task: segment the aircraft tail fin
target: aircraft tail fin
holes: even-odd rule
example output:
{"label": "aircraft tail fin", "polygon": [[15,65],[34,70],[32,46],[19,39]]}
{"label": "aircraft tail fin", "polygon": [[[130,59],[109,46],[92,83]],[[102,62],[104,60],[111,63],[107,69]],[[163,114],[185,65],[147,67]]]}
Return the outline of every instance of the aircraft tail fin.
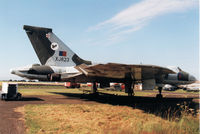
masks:
{"label": "aircraft tail fin", "polygon": [[42,65],[57,66],[76,66],[82,64],[91,65],[91,61],[87,61],[82,59],[76,54],[67,46],[53,33],[51,28],[47,28],[39,27],[24,25],[23,29],[25,30],[37,55]]}

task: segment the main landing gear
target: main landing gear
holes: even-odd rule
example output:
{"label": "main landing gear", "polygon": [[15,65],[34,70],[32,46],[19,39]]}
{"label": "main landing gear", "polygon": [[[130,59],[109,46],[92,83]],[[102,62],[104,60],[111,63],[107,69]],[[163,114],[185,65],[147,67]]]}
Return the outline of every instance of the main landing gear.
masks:
{"label": "main landing gear", "polygon": [[156,95],[157,100],[158,99],[162,99],[163,98],[162,93],[162,87],[158,87],[159,92],[160,93]]}
{"label": "main landing gear", "polygon": [[133,96],[134,94],[133,88],[132,87],[134,84],[133,77],[131,73],[126,73],[125,76],[125,82],[124,80],[125,88],[125,93],[128,93],[128,96]]}
{"label": "main landing gear", "polygon": [[133,96],[134,94],[133,87],[132,89],[133,81],[127,81],[129,82],[125,82],[125,93],[128,93],[128,96]]}
{"label": "main landing gear", "polygon": [[92,87],[92,93],[96,95],[97,93],[98,95],[97,90],[97,83],[94,81],[92,84],[91,89]]}

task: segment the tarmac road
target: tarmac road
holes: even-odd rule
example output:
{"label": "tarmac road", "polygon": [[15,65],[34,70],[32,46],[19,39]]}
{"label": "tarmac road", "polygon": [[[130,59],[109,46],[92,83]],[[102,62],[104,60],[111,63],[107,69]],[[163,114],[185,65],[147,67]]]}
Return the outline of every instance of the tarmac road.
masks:
{"label": "tarmac road", "polygon": [[22,118],[22,114],[14,111],[15,108],[29,104],[89,104],[96,103],[98,102],[90,101],[83,101],[79,99],[69,97],[67,98],[60,95],[52,95],[48,96],[24,96],[24,98],[20,101],[0,101],[0,134],[24,134],[25,132],[25,128],[24,121],[19,118]]}
{"label": "tarmac road", "polygon": [[178,93],[174,95],[173,93],[167,93],[163,92],[165,97],[166,95],[170,98],[164,98],[163,101],[162,106],[156,101],[155,97],[148,96],[146,97],[135,97],[131,98],[126,96],[118,96],[106,94],[102,94],[98,96],[96,96],[89,94],[82,94],[60,93],[55,93],[55,95],[35,96],[23,96],[23,99],[20,101],[0,101],[0,134],[21,134],[25,133],[25,125],[23,120],[20,120],[23,118],[22,114],[14,111],[15,108],[29,104],[100,104],[105,103],[113,105],[124,105],[136,108],[136,107],[145,111],[145,112],[152,113],[156,113],[156,111],[154,111],[162,108],[163,111],[167,110],[170,107],[176,107],[176,104],[186,101],[189,105],[190,104],[192,108],[198,110],[198,103],[193,102],[193,98],[199,99],[198,94],[192,94],[190,93],[186,96],[181,93]]}

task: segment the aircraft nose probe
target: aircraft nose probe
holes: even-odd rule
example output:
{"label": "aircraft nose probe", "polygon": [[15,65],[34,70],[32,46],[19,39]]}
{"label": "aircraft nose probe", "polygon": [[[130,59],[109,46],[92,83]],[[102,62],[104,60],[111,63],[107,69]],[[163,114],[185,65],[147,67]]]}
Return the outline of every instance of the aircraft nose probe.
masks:
{"label": "aircraft nose probe", "polygon": [[18,74],[19,72],[19,70],[15,69],[10,69],[10,73],[13,74]]}
{"label": "aircraft nose probe", "polygon": [[15,74],[16,71],[14,69],[10,69],[10,73],[13,74]]}

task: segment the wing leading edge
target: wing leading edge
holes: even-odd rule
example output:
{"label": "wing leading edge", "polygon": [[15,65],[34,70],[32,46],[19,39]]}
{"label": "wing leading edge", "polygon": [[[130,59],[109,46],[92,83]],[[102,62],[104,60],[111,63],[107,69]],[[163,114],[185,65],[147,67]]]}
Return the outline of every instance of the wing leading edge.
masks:
{"label": "wing leading edge", "polygon": [[[78,70],[88,78],[89,77],[98,79],[99,78],[104,78],[109,80],[113,79],[123,79],[125,78],[127,73],[131,73],[134,80],[139,81],[149,79],[155,79],[160,78],[164,75],[169,74],[175,74],[175,72],[167,68],[162,67],[153,65],[132,65],[124,64],[112,63],[108,63],[106,64],[99,64],[90,66],[84,65],[83,64],[75,67]],[[76,78],[77,76],[73,77]],[[72,78],[71,76],[70,79]]]}

